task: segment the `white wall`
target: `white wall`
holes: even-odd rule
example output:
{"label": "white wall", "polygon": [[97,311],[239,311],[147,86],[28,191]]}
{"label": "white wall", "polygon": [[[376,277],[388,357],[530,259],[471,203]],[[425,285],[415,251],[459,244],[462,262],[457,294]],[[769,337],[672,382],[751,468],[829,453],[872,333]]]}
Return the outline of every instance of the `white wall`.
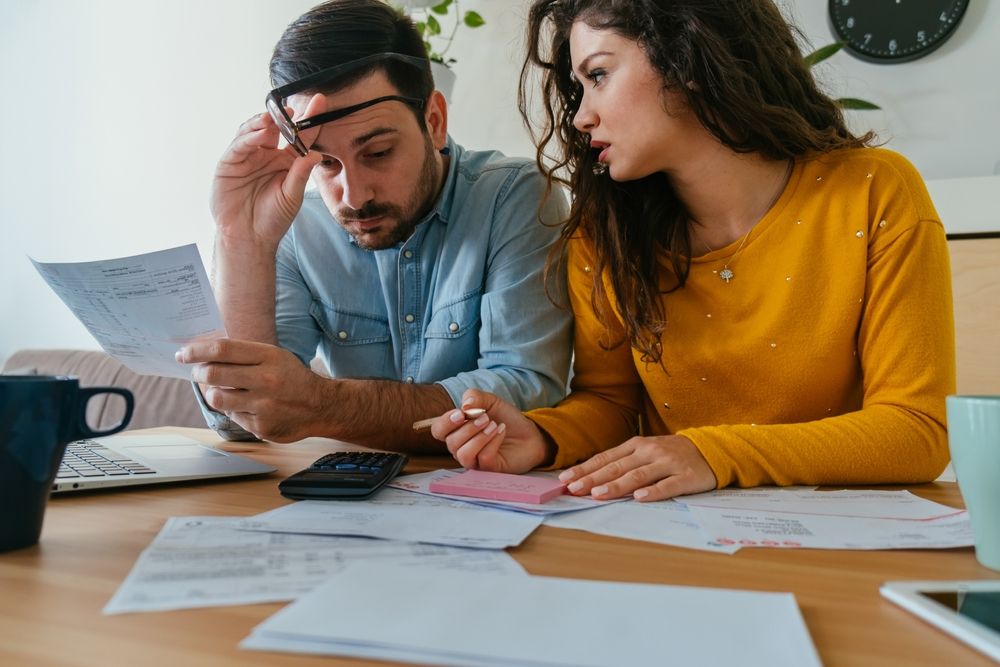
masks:
{"label": "white wall", "polygon": [[[271,48],[288,22],[314,4],[314,0],[249,1],[245,0],[0,0],[0,78],[5,86],[0,121],[0,359],[23,347],[96,347],[90,336],[36,274],[25,256],[47,261],[76,261],[138,253],[195,241],[210,262],[212,227],[206,204],[213,165],[242,120],[261,110],[268,85],[266,67]],[[855,129],[873,126],[891,140],[888,145],[908,155],[929,179],[977,177],[975,193],[992,192],[1000,154],[1000,92],[995,69],[1000,60],[1000,3],[976,0],[952,40],[929,58],[903,65],[877,67],[838,53],[820,72],[832,93],[870,98],[886,110],[853,115]],[[497,147],[510,154],[532,155],[531,146],[514,109],[522,43],[522,22],[528,0],[463,0],[463,6],[481,12],[487,26],[460,35],[453,50],[458,78],[451,110],[451,131],[458,141],[472,148]],[[785,4],[816,46],[833,41],[825,21],[826,1],[787,0]],[[996,194],[974,194],[989,199],[973,211],[997,211]]]}

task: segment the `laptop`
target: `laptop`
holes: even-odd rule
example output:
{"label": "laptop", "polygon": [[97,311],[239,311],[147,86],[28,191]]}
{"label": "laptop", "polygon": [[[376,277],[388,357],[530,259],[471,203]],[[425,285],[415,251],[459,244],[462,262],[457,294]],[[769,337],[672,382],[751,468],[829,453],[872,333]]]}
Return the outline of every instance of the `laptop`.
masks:
{"label": "laptop", "polygon": [[277,468],[261,464],[248,458],[213,448],[195,440],[180,435],[158,434],[132,435],[126,432],[118,435],[72,442],[67,448],[52,487],[52,494],[116,487],[273,473]]}

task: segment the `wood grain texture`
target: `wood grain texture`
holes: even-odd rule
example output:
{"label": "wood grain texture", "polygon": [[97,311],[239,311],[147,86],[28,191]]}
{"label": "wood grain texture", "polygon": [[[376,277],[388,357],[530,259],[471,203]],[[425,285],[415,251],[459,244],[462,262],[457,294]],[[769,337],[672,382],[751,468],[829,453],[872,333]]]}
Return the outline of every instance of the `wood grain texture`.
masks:
{"label": "wood grain texture", "polygon": [[977,238],[973,239],[957,239],[949,241],[952,268],[956,339],[957,387],[959,394],[1000,394],[1000,238]]}
{"label": "wood grain texture", "polygon": [[[218,446],[279,467],[279,472],[260,479],[176,485],[135,491],[124,490],[60,496],[50,501],[40,546],[0,555],[0,665],[106,667],[135,664],[147,667],[266,665],[349,665],[386,663],[241,651],[236,646],[254,627],[283,605],[267,604],[102,617],[101,610],[168,517],[188,515],[252,515],[290,502],[277,494],[278,480],[304,467],[324,453],[348,446],[331,440],[311,439],[290,445],[225,443]],[[939,551],[847,551],[746,549],[732,556],[714,554],[543,526],[511,554],[533,575],[793,592],[825,666],[890,666],[991,665],[987,658],[878,596],[882,581],[900,579],[997,579],[1000,575],[977,564],[971,548]],[[962,506],[956,486],[947,483],[924,485],[913,490],[927,498],[955,506]],[[420,457],[406,469],[409,473],[449,466],[448,457]],[[154,429],[175,432],[218,444],[212,432],[195,429]],[[594,600],[594,613],[627,614],[628,610],[601,608],[600,600]],[[649,664],[667,664],[670,656],[650,656]]]}

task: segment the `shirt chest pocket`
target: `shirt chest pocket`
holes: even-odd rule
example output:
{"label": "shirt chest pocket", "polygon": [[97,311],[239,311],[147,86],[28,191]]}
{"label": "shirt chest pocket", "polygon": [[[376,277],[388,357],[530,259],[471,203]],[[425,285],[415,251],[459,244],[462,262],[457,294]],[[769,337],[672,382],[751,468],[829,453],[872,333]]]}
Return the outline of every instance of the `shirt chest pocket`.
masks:
{"label": "shirt chest pocket", "polygon": [[424,336],[428,339],[454,339],[461,338],[472,332],[478,331],[480,320],[480,312],[481,292],[476,291],[457,301],[442,305],[435,309],[425,329]]}
{"label": "shirt chest pocket", "polygon": [[333,346],[353,346],[377,344],[387,344],[390,340],[390,331],[387,319],[372,315],[334,309],[314,301],[311,308],[311,313]]}

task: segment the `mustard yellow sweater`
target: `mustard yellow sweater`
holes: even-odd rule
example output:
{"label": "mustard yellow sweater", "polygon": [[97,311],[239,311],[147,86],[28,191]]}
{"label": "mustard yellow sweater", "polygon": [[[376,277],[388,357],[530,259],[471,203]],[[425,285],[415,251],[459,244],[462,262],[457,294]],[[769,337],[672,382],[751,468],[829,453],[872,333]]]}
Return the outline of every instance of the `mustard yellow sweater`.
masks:
{"label": "mustard yellow sweater", "polygon": [[[944,399],[955,388],[954,333],[948,252],[943,228],[917,170],[903,157],[885,149],[847,149],[797,162],[786,189],[735,255],[739,242],[694,259],[686,287],[662,297],[668,324],[662,341],[664,366],[645,364],[627,343],[610,350],[601,349],[609,334],[595,316],[590,296],[594,278],[592,248],[584,238],[570,242],[568,269],[571,301],[576,317],[573,392],[557,406],[527,413],[557,443],[556,469],[573,464],[635,436],[641,418],[643,435],[679,434],[691,440],[713,469],[719,485],[912,483],[933,480],[948,462]],[[727,261],[735,276],[728,285],[717,275]],[[615,318],[611,338],[621,340],[621,321]]]}

